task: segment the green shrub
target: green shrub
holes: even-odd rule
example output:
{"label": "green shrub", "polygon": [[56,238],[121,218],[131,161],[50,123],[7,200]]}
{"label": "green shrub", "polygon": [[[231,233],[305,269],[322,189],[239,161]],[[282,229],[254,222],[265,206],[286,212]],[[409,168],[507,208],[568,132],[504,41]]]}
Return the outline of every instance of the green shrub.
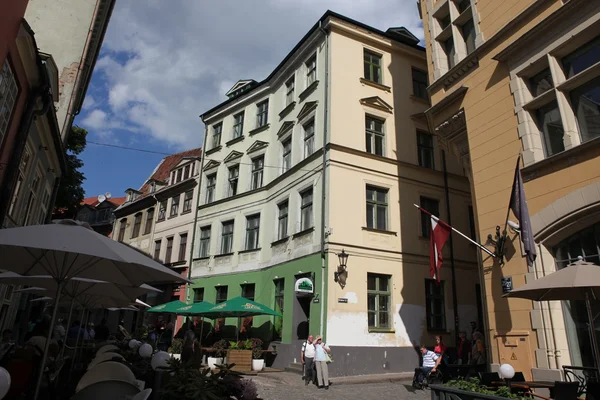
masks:
{"label": "green shrub", "polygon": [[183,339],[173,339],[171,345],[172,346],[168,349],[169,351],[169,353],[176,354],[181,354],[183,347]]}

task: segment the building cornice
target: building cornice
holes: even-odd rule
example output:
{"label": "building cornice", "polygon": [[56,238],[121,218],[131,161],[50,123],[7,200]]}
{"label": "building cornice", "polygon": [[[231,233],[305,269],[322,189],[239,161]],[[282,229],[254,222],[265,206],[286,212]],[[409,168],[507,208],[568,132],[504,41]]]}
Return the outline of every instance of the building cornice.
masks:
{"label": "building cornice", "polygon": [[[478,67],[478,60],[502,39],[507,35],[514,33],[519,25],[523,23],[529,16],[553,0],[537,0],[527,8],[497,31],[494,35],[484,42],[471,53],[443,75],[433,82],[427,89],[430,96],[442,87],[448,87]],[[570,0],[578,2],[585,0]]]}
{"label": "building cornice", "polygon": [[142,210],[149,208],[157,203],[156,199],[153,195],[149,195],[130,203],[125,203],[120,207],[112,211],[114,212],[115,218],[122,218],[136,213]]}
{"label": "building cornice", "polygon": [[[491,58],[500,62],[506,61],[520,51],[526,50],[531,45],[531,41],[534,40],[548,32],[556,29],[556,24],[566,19],[571,20],[571,14],[586,4],[593,4],[588,0],[570,0],[546,18],[541,21],[528,31],[516,39],[501,51]],[[546,1],[538,1],[533,4],[542,3]],[[530,9],[534,7],[532,5]]]}

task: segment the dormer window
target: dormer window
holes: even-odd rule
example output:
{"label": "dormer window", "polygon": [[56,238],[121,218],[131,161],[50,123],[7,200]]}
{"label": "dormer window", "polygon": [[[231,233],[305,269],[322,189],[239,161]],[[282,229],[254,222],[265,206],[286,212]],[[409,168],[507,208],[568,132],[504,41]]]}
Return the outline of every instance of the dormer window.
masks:
{"label": "dormer window", "polygon": [[183,178],[185,180],[189,178],[190,176],[190,165],[188,165],[184,167]]}
{"label": "dormer window", "polygon": [[156,190],[156,184],[155,182],[151,182],[150,185],[150,193],[154,193]]}
{"label": "dormer window", "polygon": [[176,182],[174,183],[178,183],[181,182],[182,178],[182,171],[183,173],[182,169],[178,169],[177,172]]}

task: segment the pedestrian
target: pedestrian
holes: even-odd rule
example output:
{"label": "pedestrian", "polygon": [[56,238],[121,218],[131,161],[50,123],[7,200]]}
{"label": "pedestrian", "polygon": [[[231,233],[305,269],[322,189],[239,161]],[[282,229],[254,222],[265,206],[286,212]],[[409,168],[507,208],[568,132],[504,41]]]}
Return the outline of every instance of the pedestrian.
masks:
{"label": "pedestrian", "polygon": [[318,387],[328,390],[329,388],[328,364],[329,359],[328,355],[331,351],[329,347],[323,342],[321,337],[317,336],[316,340],[315,349],[315,358],[317,374],[318,383]]}
{"label": "pedestrian", "polygon": [[301,362],[304,368],[304,373],[305,385],[308,385],[313,379],[313,366],[315,354],[315,346],[313,342],[313,335],[309,335],[306,341],[302,344],[301,355]]}
{"label": "pedestrian", "polygon": [[92,322],[91,321],[88,325],[88,335],[90,340],[95,340],[95,336],[94,323]]}
{"label": "pedestrian", "polygon": [[471,337],[472,341],[475,341],[474,336],[475,333],[477,332],[482,334],[481,330],[478,327],[478,325],[476,321],[472,321],[470,322],[471,328]]}
{"label": "pedestrian", "polygon": [[96,338],[98,342],[102,342],[107,341],[110,335],[110,331],[107,325],[107,320],[103,318],[100,324],[95,330],[95,338]]}
{"label": "pedestrian", "polygon": [[66,330],[63,324],[64,323],[63,318],[59,319],[54,329],[54,338],[60,345],[65,340],[66,334]]}
{"label": "pedestrian", "polygon": [[195,347],[196,337],[194,330],[189,329],[185,332],[184,336],[181,355],[181,360],[184,365],[194,360]]}
{"label": "pedestrian", "polygon": [[469,357],[471,350],[471,344],[467,337],[466,332],[462,331],[459,334],[459,338],[460,340],[457,351],[458,360],[457,361],[458,364],[469,364]]}
{"label": "pedestrian", "polygon": [[483,342],[483,335],[479,332],[474,332],[473,337],[473,343],[471,353],[470,364],[477,365],[486,364],[485,349]]}
{"label": "pedestrian", "polygon": [[423,382],[427,376],[431,372],[435,372],[441,362],[441,358],[434,352],[429,350],[423,345],[420,346],[420,351],[422,355],[422,365],[415,369],[415,374],[413,378],[413,386],[420,389],[423,388]]}
{"label": "pedestrian", "polygon": [[434,353],[438,354],[442,359],[442,362],[447,363],[448,363],[447,357],[447,347],[443,342],[443,337],[439,335],[435,337],[436,339],[436,345],[434,348]]}

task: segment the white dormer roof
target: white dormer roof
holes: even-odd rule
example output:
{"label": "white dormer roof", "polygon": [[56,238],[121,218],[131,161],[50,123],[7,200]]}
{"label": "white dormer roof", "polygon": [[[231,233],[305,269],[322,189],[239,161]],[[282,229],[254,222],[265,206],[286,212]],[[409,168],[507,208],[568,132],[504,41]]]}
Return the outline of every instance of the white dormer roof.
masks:
{"label": "white dormer roof", "polygon": [[246,79],[248,80],[239,80],[226,94],[227,98],[228,97],[234,93],[234,92],[251,83],[256,81],[250,79]]}

